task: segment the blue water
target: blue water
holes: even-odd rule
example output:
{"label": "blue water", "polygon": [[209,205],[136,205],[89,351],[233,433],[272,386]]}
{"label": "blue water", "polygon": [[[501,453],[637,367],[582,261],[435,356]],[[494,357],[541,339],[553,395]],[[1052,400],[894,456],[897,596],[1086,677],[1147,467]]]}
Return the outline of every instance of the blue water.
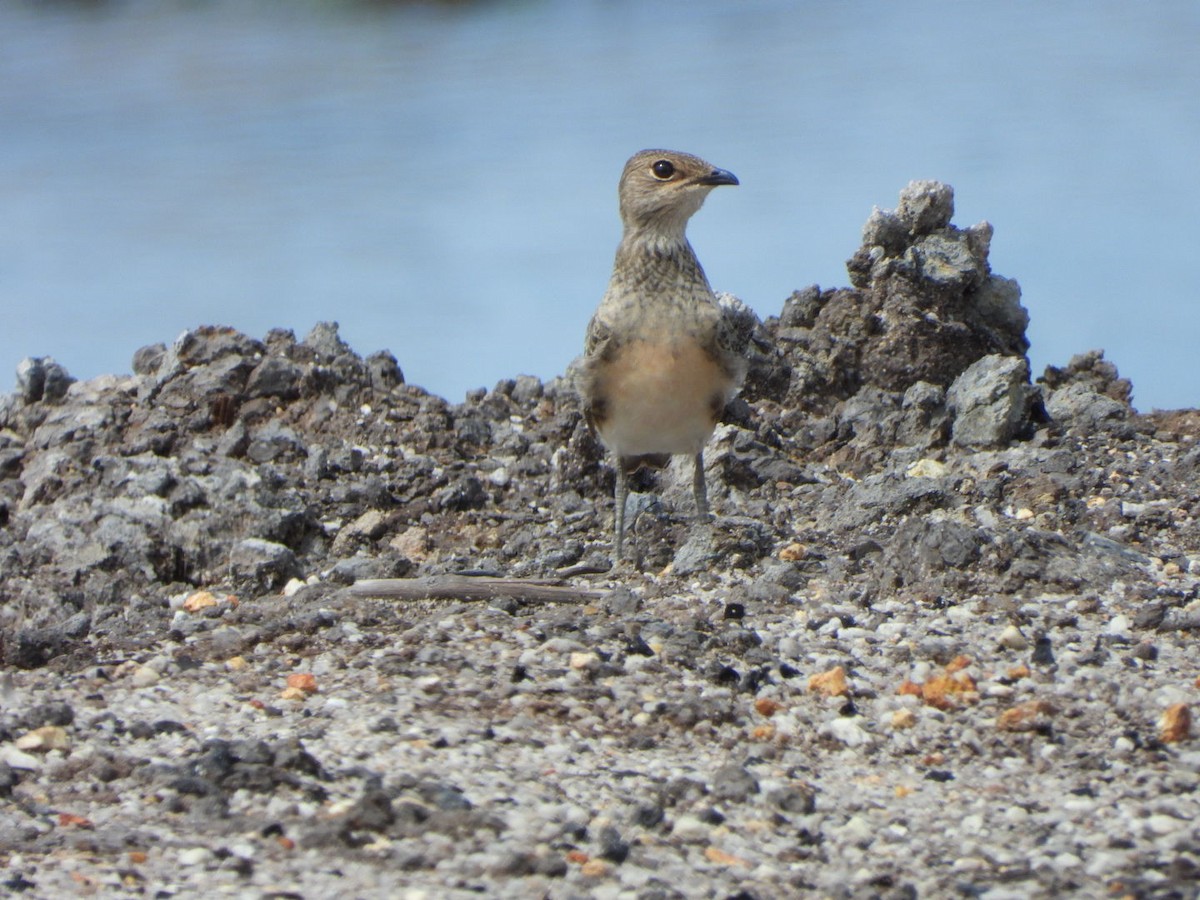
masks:
{"label": "blue water", "polygon": [[133,350],[202,323],[225,323],[257,336],[278,325],[304,333],[318,320],[334,319],[359,353],[390,348],[410,380],[451,398],[519,373],[560,374],[580,347],[585,324],[604,287],[619,232],[614,185],[626,156],[648,145],[688,150],[737,173],[743,185],[714,192],[689,232],[715,287],[737,293],[765,317],[798,286],[848,284],[844,268],[872,206],[894,207],[899,189],[912,178],[938,178],[956,187],[957,223],[993,222],[993,270],[1020,281],[1030,314],[1034,370],[1100,346],[1134,382],[1138,408],[1200,406],[1200,251],[1196,239],[1200,182],[1200,4],[1190,2],[969,3],[693,1],[660,4],[613,0],[427,5],[127,0],[100,4],[0,3],[0,390],[24,355],[52,355],[78,377],[129,370]]}

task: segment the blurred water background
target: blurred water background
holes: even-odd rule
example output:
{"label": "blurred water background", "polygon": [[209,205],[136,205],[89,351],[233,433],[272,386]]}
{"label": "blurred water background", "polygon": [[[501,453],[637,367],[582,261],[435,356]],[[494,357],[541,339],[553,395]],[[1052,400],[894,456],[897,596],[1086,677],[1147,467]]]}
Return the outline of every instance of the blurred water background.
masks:
{"label": "blurred water background", "polygon": [[458,401],[466,390],[521,373],[560,374],[580,348],[585,323],[605,286],[619,232],[614,188],[625,158],[644,146],[689,150],[737,173],[743,186],[716,191],[689,231],[714,287],[738,294],[764,316],[778,312],[792,289],[849,284],[844,268],[872,206],[894,207],[899,189],[913,178],[937,178],[956,188],[956,223],[993,222],[993,271],[1019,280],[1030,313],[1033,371],[1098,346],[1134,381],[1137,408],[1200,406],[1200,246],[1200,5],[1191,0],[1032,3],[858,2],[551,0],[409,4],[289,0],[134,0],[85,2],[0,2],[0,391],[12,388],[14,366],[26,355],[52,355],[78,378],[129,370],[133,350],[199,324],[229,324],[260,338],[275,325],[305,333],[318,320],[336,320],[355,351],[392,350],[409,380]]}

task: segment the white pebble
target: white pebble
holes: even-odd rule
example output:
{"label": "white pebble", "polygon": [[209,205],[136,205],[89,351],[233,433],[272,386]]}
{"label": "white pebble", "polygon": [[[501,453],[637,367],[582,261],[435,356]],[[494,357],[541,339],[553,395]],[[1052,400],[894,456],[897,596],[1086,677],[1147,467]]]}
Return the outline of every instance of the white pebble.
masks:
{"label": "white pebble", "polygon": [[850,747],[862,746],[871,742],[871,735],[860,725],[864,720],[862,716],[844,717],[840,716],[823,724],[820,728],[820,733],[831,737]]}
{"label": "white pebble", "polygon": [[1028,648],[1029,644],[1027,639],[1017,626],[1010,624],[1004,630],[1001,634],[999,640],[1000,645],[1008,649],[1020,651]]}
{"label": "white pebble", "polygon": [[211,854],[207,848],[203,847],[195,847],[183,850],[179,853],[178,860],[181,865],[186,866],[193,866],[202,864],[208,860]]}

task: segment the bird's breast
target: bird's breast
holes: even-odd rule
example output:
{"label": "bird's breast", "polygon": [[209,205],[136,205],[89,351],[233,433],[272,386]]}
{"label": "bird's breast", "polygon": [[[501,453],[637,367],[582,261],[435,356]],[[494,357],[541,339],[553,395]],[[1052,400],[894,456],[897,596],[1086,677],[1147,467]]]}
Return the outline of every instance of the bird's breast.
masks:
{"label": "bird's breast", "polygon": [[594,422],[604,443],[621,457],[654,453],[695,454],[709,438],[736,384],[713,346],[690,335],[662,337],[651,335],[624,340],[594,366],[591,395],[593,406],[602,413]]}

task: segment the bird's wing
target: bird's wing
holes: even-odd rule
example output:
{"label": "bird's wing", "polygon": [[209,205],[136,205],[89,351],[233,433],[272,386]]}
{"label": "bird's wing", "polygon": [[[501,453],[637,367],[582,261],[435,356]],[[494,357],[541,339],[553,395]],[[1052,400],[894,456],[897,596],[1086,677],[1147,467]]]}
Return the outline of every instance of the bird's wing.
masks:
{"label": "bird's wing", "polygon": [[591,318],[585,334],[584,352],[587,357],[597,356],[601,352],[604,345],[611,339],[612,331],[608,324],[601,319],[599,312]]}

